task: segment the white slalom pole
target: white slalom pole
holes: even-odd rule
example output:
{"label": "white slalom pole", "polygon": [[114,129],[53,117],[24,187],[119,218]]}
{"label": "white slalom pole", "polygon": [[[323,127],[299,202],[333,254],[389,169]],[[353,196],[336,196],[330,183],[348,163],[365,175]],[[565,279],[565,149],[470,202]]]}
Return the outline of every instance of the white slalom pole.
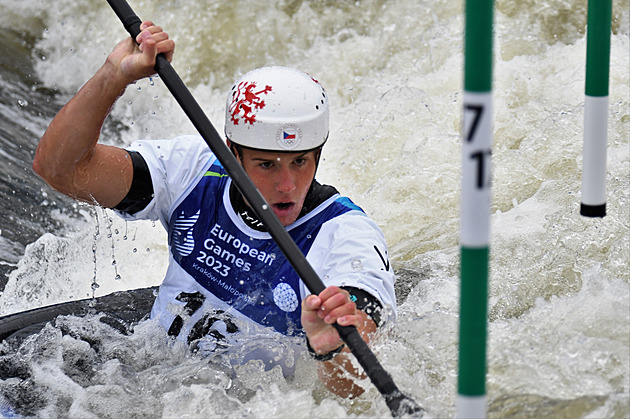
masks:
{"label": "white slalom pole", "polygon": [[604,217],[606,213],[606,197],[607,145],[607,129],[608,107],[609,99],[607,95],[599,97],[586,95],[585,100],[583,158],[582,192],[580,212],[582,216],[595,217]]}

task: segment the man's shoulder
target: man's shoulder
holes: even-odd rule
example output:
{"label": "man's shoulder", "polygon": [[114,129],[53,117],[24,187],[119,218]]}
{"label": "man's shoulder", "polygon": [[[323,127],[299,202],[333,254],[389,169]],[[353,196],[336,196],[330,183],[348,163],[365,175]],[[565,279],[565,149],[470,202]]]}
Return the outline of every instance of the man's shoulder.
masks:
{"label": "man's shoulder", "polygon": [[322,230],[332,237],[336,240],[345,241],[352,238],[367,237],[377,237],[382,238],[383,234],[378,224],[359,206],[346,196],[337,194],[329,200],[330,204],[327,209],[330,215],[326,221],[322,225]]}

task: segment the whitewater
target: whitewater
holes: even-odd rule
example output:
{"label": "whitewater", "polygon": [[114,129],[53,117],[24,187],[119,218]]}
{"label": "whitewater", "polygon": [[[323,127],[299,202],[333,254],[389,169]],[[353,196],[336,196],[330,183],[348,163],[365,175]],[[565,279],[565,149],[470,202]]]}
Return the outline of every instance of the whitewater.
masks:
{"label": "whitewater", "polygon": [[[287,65],[307,71],[325,86],[331,102],[331,131],[318,172],[318,181],[335,186],[365,210],[382,228],[390,247],[390,260],[397,274],[398,322],[378,335],[373,350],[398,387],[424,407],[432,417],[454,417],[457,386],[459,286],[459,219],[463,52],[463,2],[394,0],[334,1],[317,0],[235,1],[129,0],[138,15],[162,25],[177,43],[173,65],[219,132],[223,132],[226,95],[234,79],[249,70],[265,65]],[[494,107],[487,386],[489,418],[628,418],[630,412],[630,1],[613,0],[608,127],[607,216],[593,219],[580,216],[586,38],[586,0],[502,0],[495,2],[493,92]],[[58,303],[160,285],[169,255],[163,227],[151,222],[124,222],[111,211],[76,203],[50,189],[30,169],[35,146],[53,116],[91,76],[126,32],[104,0],[0,0],[0,277],[0,316]],[[64,315],[19,346],[0,342],[0,406],[9,405],[22,416],[95,418],[120,417],[387,417],[390,411],[368,379],[363,384],[369,391],[354,401],[338,399],[319,385],[314,360],[300,358],[295,378],[285,379],[277,368],[267,371],[255,361],[231,370],[224,359],[206,359],[167,339],[154,322],[145,321],[122,333],[93,313],[84,318]],[[113,109],[100,141],[122,147],[137,139],[156,139],[197,132],[157,76],[131,85]],[[247,343],[285,350],[289,344],[260,334]]]}

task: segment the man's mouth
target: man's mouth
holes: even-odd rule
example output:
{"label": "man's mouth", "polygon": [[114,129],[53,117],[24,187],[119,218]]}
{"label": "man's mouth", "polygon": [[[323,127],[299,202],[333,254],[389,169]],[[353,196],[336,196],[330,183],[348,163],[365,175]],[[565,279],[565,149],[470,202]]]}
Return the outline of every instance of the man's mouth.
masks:
{"label": "man's mouth", "polygon": [[273,206],[277,209],[281,211],[284,211],[289,209],[294,205],[293,202],[285,202],[281,203],[277,203]]}

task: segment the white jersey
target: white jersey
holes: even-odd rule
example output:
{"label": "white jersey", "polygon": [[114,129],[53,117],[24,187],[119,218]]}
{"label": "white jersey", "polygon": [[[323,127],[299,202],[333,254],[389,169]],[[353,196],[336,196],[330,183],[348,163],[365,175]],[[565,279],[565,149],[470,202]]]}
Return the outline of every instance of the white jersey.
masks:
{"label": "white jersey", "polygon": [[[155,196],[144,209],[132,215],[119,213],[126,220],[143,219],[159,220],[168,231],[170,256],[169,265],[151,314],[172,334],[182,339],[207,331],[226,313],[239,324],[239,329],[270,328],[285,335],[294,336],[303,334],[300,321],[301,301],[310,293],[268,233],[251,229],[233,209],[229,194],[231,179],[203,140],[197,136],[184,136],[169,140],[137,141],[129,147],[142,155],[150,170]],[[364,212],[347,198],[336,194],[286,228],[326,286],[333,285],[359,288],[375,297],[383,307],[384,320],[391,320],[396,314],[393,271],[387,257],[387,248],[382,231]],[[235,325],[222,320],[219,324],[225,329],[238,329]]]}

